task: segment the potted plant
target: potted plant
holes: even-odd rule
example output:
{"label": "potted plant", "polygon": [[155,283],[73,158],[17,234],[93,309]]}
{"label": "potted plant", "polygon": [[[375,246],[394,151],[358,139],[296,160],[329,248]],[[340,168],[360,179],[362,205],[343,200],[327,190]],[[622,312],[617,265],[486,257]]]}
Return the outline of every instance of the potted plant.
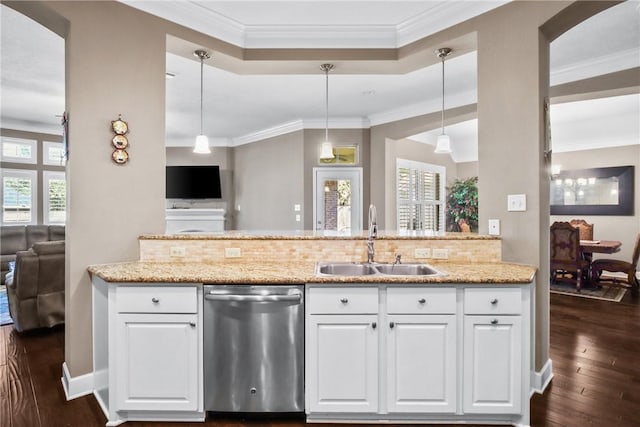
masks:
{"label": "potted plant", "polygon": [[478,228],[478,191],[477,187],[478,177],[474,177],[461,180],[457,179],[447,190],[447,230],[456,232],[465,231],[477,232]]}

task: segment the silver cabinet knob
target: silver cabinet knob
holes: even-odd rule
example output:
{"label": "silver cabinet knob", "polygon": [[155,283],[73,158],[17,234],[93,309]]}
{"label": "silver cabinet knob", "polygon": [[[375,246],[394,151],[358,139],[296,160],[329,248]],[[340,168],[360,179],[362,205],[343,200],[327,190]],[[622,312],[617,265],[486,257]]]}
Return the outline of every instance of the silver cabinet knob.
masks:
{"label": "silver cabinet knob", "polygon": [[492,319],[490,323],[493,325],[494,325],[498,324],[498,320],[496,319]]}
{"label": "silver cabinet knob", "polygon": [[371,325],[373,329],[376,329],[377,328],[377,324],[376,322],[372,322],[372,325]]}
{"label": "silver cabinet knob", "polygon": [[426,303],[426,299],[425,298],[421,298],[417,301],[421,304],[425,304]]}
{"label": "silver cabinet knob", "polygon": [[346,298],[341,298],[340,301],[341,303],[346,304],[348,303],[348,299]]}
{"label": "silver cabinet knob", "polygon": [[496,298],[493,299],[489,302],[493,305],[496,305],[498,303],[498,299]]}
{"label": "silver cabinet knob", "polygon": [[153,303],[155,304],[159,303],[159,299],[155,297],[153,297],[152,300]]}
{"label": "silver cabinet knob", "polygon": [[394,322],[390,322],[389,326],[392,330],[395,326],[395,323]]}

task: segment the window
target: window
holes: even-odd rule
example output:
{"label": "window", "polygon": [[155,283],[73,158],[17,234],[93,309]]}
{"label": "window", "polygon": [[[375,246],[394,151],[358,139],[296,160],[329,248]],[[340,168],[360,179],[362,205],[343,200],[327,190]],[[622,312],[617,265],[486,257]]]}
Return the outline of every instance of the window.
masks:
{"label": "window", "polygon": [[36,201],[37,189],[36,179],[37,175],[35,170],[3,169],[1,174],[2,180],[2,190],[1,194],[2,210],[2,224],[33,224],[37,223],[37,205]]}
{"label": "window", "polygon": [[446,180],[446,167],[401,159],[397,159],[396,179],[397,193],[397,228],[401,231],[417,230],[424,231],[445,232],[445,193],[444,184]]}
{"label": "window", "polygon": [[36,140],[7,137],[2,136],[1,139],[2,150],[0,160],[7,162],[22,163],[35,164],[37,160]]}
{"label": "window", "polygon": [[66,218],[66,181],[64,172],[43,171],[43,185],[44,189],[43,193],[44,203],[44,224],[65,224]]}
{"label": "window", "polygon": [[61,142],[55,142],[43,141],[43,164],[48,165],[61,166],[65,166],[65,156],[64,147]]}

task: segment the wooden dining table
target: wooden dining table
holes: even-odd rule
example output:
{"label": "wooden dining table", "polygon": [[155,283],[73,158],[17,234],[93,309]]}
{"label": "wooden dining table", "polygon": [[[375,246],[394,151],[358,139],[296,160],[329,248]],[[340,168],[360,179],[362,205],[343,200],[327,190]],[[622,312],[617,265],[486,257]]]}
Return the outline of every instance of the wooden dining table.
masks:
{"label": "wooden dining table", "polygon": [[[580,246],[584,259],[588,261],[589,265],[589,272],[592,269],[590,268],[593,257],[593,253],[599,253],[610,254],[614,253],[619,252],[622,244],[620,241],[608,240],[580,240]],[[590,276],[590,272],[585,277],[589,282]]]}

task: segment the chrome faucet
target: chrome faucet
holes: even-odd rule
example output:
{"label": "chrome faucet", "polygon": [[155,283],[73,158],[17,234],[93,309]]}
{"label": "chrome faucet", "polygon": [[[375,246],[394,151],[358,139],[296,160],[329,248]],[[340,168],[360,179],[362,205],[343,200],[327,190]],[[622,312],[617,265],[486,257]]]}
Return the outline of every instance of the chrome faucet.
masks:
{"label": "chrome faucet", "polygon": [[369,228],[368,233],[367,250],[368,256],[367,263],[373,263],[375,254],[374,245],[374,240],[377,236],[377,218],[376,209],[374,205],[370,204],[369,208],[368,223]]}

